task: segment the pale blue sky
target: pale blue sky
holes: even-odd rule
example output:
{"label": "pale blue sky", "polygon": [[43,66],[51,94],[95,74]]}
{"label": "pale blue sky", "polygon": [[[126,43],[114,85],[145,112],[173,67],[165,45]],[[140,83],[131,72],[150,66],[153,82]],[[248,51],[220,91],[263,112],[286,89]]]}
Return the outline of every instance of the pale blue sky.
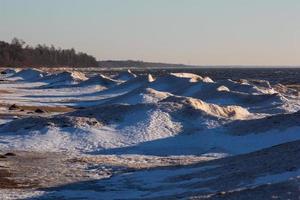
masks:
{"label": "pale blue sky", "polygon": [[65,48],[73,47],[77,50],[90,53],[98,59],[126,59],[208,65],[300,65],[300,0],[0,0],[0,40],[10,41],[14,37],[18,37],[33,45],[40,43],[51,44]]}

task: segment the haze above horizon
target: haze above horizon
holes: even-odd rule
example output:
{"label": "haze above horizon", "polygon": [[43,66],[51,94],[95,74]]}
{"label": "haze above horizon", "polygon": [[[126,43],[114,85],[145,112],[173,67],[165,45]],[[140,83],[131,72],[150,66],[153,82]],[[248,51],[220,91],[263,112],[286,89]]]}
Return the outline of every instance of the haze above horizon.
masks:
{"label": "haze above horizon", "polygon": [[197,65],[219,65],[300,66],[300,1],[296,0],[169,0],[56,0],[49,1],[45,0],[0,0],[0,40],[10,41],[14,37],[21,38],[30,45],[43,44],[52,44],[58,47],[71,48],[94,55],[98,60],[137,60],[172,63],[181,63]]}

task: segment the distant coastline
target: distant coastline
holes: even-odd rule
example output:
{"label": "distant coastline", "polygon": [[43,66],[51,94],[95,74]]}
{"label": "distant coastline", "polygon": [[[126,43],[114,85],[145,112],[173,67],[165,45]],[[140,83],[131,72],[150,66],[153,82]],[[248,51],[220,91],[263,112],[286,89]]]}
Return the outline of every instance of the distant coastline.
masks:
{"label": "distant coastline", "polygon": [[152,69],[178,69],[185,68],[183,69],[204,68],[214,68],[218,69],[229,68],[252,68],[250,69],[257,68],[300,68],[300,65],[296,66],[282,65],[275,65],[277,66],[272,65],[268,66],[269,65],[198,65],[178,64],[172,63],[152,62],[139,61],[129,60],[105,60],[101,61],[98,61],[98,63],[99,67],[104,68],[120,68],[137,69],[141,68]]}

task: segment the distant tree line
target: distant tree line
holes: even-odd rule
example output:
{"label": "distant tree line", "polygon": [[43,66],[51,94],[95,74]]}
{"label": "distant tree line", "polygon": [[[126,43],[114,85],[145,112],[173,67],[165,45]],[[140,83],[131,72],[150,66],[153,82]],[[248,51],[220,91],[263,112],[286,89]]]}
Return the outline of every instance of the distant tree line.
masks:
{"label": "distant tree line", "polygon": [[60,66],[69,67],[97,67],[98,64],[95,58],[85,53],[79,52],[78,53],[73,49],[67,49],[55,48],[52,44],[50,47],[45,45],[38,45],[34,47],[26,45],[24,41],[16,38],[14,38],[11,43],[0,41],[0,66],[5,67],[24,67],[28,66],[41,67],[56,67]]}
{"label": "distant tree line", "polygon": [[193,68],[198,67],[200,66],[194,65],[176,64],[168,63],[150,62],[146,62],[138,60],[104,60],[98,62],[99,66],[99,67],[106,68],[161,68],[159,69],[166,68]]}

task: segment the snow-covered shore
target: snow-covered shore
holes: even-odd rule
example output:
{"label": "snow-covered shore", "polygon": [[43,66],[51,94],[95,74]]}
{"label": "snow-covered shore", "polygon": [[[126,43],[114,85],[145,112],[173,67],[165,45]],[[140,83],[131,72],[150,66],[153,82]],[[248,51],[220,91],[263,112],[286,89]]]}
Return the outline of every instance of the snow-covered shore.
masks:
{"label": "snow-covered shore", "polygon": [[[246,159],[241,154],[249,155],[253,152],[264,151],[268,148],[273,149],[275,145],[282,145],[286,149],[291,144],[300,140],[300,105],[299,92],[283,85],[271,85],[268,81],[258,80],[243,80],[239,81],[227,80],[215,81],[211,78],[188,73],[172,73],[155,77],[151,75],[136,75],[130,71],[111,77],[100,74],[91,77],[85,73],[74,71],[51,73],[34,69],[28,69],[17,72],[12,70],[1,77],[0,90],[0,151],[30,152],[67,154],[71,157],[124,156],[148,157],[149,162],[156,157],[165,157],[176,156],[204,158],[208,156],[212,159],[220,160],[227,163],[226,157],[234,159]],[[215,193],[220,191],[219,186],[209,185],[213,176],[202,178],[191,177],[187,184],[201,184],[205,182],[207,186],[197,191],[176,182],[165,191],[155,190],[163,180],[185,174],[193,174],[193,168],[181,167],[176,176],[176,171],[149,171],[134,172],[130,175],[124,174],[104,181],[116,188],[121,196],[113,196],[111,189],[107,188],[99,194],[96,187],[104,188],[97,183],[91,186],[93,191],[82,199],[87,198],[91,195],[101,195],[100,199],[125,197],[129,199],[136,198],[152,198],[174,195],[178,192],[191,197],[202,193],[210,197],[209,193]],[[146,187],[147,192],[142,190],[134,191],[121,184],[128,177],[142,188]],[[297,176],[299,167],[295,167],[291,173],[282,171],[285,175],[279,176],[281,182]],[[265,184],[266,180],[276,183],[277,178],[261,178],[266,175],[253,174],[260,186]],[[71,198],[82,195],[75,191],[62,191]],[[218,176],[226,175],[226,170],[221,171],[215,170]],[[165,165],[162,164],[149,166],[149,169]],[[198,175],[202,171],[201,167],[196,169]],[[252,183],[244,186],[254,187]],[[139,179],[148,179],[145,183]],[[57,196],[64,194],[58,191]]]}

